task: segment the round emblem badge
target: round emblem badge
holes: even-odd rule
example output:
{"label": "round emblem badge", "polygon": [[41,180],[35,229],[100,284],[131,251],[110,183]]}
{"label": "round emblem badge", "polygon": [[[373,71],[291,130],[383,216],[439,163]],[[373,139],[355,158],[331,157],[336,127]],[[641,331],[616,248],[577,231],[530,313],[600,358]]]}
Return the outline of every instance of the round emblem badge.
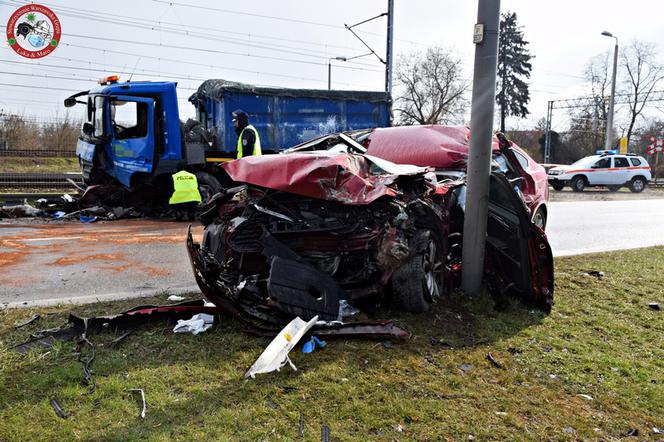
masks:
{"label": "round emblem badge", "polygon": [[28,4],[16,10],[10,17],[6,27],[6,31],[7,41],[9,45],[15,52],[24,57],[34,59],[43,57],[54,51],[60,42],[61,36],[61,25],[59,19],[52,10],[44,6],[37,4]]}

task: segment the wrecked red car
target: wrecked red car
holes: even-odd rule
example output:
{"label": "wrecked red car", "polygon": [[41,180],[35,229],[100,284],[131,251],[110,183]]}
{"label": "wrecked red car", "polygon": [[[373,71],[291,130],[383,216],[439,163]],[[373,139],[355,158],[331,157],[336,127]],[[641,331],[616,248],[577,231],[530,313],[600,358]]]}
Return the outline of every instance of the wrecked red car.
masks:
{"label": "wrecked red car", "polygon": [[[202,217],[205,228],[202,242],[197,245],[189,234],[187,244],[196,280],[205,296],[227,312],[254,324],[277,326],[297,315],[307,320],[317,315],[324,321],[343,320],[350,309],[373,310],[379,305],[389,303],[404,311],[423,312],[432,304],[456,290],[460,282],[462,233],[465,199],[465,183],[463,179],[440,180],[426,168],[397,164],[355,151],[365,149],[344,133],[323,138],[328,150],[245,158],[224,164],[223,168],[237,186],[223,190],[213,198]],[[532,224],[527,208],[503,172],[492,172],[486,256],[486,278],[491,292],[499,300],[511,295],[549,312],[553,303],[553,272],[551,251],[543,231]]]}

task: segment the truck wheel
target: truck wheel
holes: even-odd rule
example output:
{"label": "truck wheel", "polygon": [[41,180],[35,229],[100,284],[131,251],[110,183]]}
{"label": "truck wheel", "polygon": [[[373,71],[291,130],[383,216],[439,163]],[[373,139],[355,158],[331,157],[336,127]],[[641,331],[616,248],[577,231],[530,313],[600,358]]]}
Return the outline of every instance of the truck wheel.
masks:
{"label": "truck wheel", "polygon": [[645,189],[646,185],[646,180],[642,177],[634,177],[630,183],[629,186],[631,192],[635,193],[639,193],[643,191]]}
{"label": "truck wheel", "polygon": [[556,183],[552,184],[553,189],[557,191],[561,191],[564,187],[564,184],[560,183]]}
{"label": "truck wheel", "polygon": [[614,185],[609,185],[611,186],[607,186],[609,192],[617,192],[620,188],[620,186]]}
{"label": "truck wheel", "polygon": [[572,190],[575,192],[581,192],[585,189],[586,183],[585,178],[582,176],[577,176],[572,179],[571,184]]}
{"label": "truck wheel", "polygon": [[195,174],[197,179],[199,192],[201,196],[201,206],[205,205],[215,194],[221,191],[221,186],[218,180],[212,175],[206,172],[196,172]]}
{"label": "truck wheel", "polygon": [[392,274],[392,288],[394,300],[397,307],[404,311],[415,313],[422,313],[429,309],[430,303],[438,299],[441,295],[442,276],[444,265],[440,245],[433,234],[425,250],[421,253],[412,257]]}

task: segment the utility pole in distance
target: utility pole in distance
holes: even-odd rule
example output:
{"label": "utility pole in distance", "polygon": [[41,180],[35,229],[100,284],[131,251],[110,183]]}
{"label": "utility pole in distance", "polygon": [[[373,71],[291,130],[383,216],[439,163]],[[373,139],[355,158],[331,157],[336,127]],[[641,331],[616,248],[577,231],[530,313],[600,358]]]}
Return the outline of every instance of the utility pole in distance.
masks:
{"label": "utility pole in distance", "polygon": [[469,294],[478,293],[482,286],[488,207],[494,112],[498,49],[500,10],[500,0],[478,0],[478,16],[473,39],[476,45],[475,52],[470,129],[470,145],[467,169],[467,184],[463,236],[462,263],[462,289]]}
{"label": "utility pole in distance", "polygon": [[387,27],[386,57],[386,75],[385,84],[386,92],[391,96],[392,92],[393,62],[393,37],[394,27],[393,23],[394,9],[394,0],[388,0]]}

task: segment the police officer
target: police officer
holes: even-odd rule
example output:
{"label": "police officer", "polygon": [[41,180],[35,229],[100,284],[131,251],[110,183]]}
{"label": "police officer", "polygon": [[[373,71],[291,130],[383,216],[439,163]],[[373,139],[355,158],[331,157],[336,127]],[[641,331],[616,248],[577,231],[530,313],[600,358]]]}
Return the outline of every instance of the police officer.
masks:
{"label": "police officer", "polygon": [[198,187],[197,179],[195,175],[184,170],[180,171],[172,175],[174,191],[169,202],[175,212],[176,219],[180,220],[185,217],[192,221],[195,217],[196,209],[198,205],[202,200]]}
{"label": "police officer", "polygon": [[238,136],[237,145],[237,159],[240,159],[246,156],[257,155],[262,155],[260,137],[257,130],[253,126],[249,124],[248,115],[240,109],[236,109],[231,115],[235,127],[235,131]]}

